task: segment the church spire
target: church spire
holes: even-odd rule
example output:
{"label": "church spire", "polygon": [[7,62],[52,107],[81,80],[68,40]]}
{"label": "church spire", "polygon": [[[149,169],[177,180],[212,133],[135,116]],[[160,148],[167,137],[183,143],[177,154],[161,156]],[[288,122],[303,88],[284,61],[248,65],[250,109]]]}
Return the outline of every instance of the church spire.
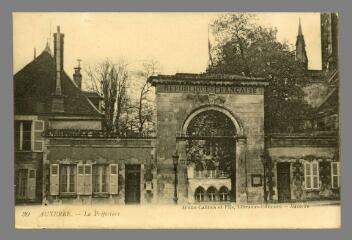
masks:
{"label": "church spire", "polygon": [[296,43],[296,61],[300,62],[304,67],[306,70],[308,67],[308,60],[306,51],[305,46],[305,42],[304,37],[302,32],[301,19],[299,19],[298,33]]}
{"label": "church spire", "polygon": [[298,36],[303,36],[302,31],[301,22],[301,18],[299,18],[299,25],[298,32]]}

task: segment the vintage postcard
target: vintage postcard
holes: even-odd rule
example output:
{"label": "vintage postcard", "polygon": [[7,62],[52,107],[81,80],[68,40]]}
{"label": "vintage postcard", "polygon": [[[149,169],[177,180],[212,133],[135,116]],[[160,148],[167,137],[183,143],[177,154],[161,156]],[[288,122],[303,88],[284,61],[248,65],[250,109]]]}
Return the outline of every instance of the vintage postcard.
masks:
{"label": "vintage postcard", "polygon": [[339,111],[338,14],[331,12],[300,13],[296,12],[256,13],[235,12],[221,13],[42,13],[13,12],[13,53],[15,178],[14,183],[16,228],[46,228],[163,229],[180,229],[313,228],[341,228],[340,183]]}

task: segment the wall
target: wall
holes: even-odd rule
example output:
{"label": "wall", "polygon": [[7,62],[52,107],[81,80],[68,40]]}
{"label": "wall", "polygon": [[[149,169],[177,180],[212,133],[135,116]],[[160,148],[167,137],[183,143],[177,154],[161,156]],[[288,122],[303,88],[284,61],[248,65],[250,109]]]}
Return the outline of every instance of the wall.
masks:
{"label": "wall", "polygon": [[49,124],[50,124],[50,128],[55,129],[84,129],[97,130],[101,130],[102,128],[101,124],[101,120],[57,120],[55,121],[51,120]]}
{"label": "wall", "polygon": [[[332,161],[340,161],[338,157],[338,148],[336,136],[308,136],[302,136],[300,137],[294,137],[294,142],[292,141],[292,137],[282,137],[270,139],[270,143],[268,143],[268,153],[273,163],[273,167],[272,171],[273,175],[273,186],[274,193],[273,198],[274,202],[278,200],[277,177],[277,163],[282,162],[290,163],[290,178],[291,200],[294,201],[319,200],[328,199],[340,199],[340,189],[332,189],[331,184],[331,171],[330,166]],[[313,190],[309,190],[305,188],[304,168],[304,163],[309,163],[311,162],[318,162],[319,170],[319,189]]]}
{"label": "wall", "polygon": [[[151,169],[152,175],[155,171],[153,163],[154,153],[154,139],[115,139],[77,138],[46,138],[47,149],[44,162],[44,173],[46,177],[46,201],[50,203],[110,203],[123,204],[125,199],[124,191],[125,177],[125,164],[141,164],[141,179],[140,183],[141,193],[141,203],[153,203],[154,188],[150,191],[145,190],[145,176],[147,173],[146,169]],[[76,164],[80,163],[95,164],[118,164],[119,184],[117,196],[109,196],[102,198],[95,198],[91,196],[76,196],[72,198],[64,198],[60,196],[50,196],[49,191],[50,173],[49,166],[54,163],[71,163]],[[152,186],[156,186],[155,182]]]}

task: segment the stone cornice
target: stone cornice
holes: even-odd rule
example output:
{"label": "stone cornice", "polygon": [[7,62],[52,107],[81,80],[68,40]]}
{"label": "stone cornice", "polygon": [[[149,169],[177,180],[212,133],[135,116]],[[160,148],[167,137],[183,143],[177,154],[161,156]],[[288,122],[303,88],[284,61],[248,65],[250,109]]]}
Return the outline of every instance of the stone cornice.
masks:
{"label": "stone cornice", "polygon": [[158,84],[163,84],[184,85],[208,85],[223,86],[266,86],[270,83],[266,79],[262,78],[253,78],[239,75],[219,74],[182,74],[178,73],[174,75],[161,75],[153,76],[149,77],[148,81],[154,86]]}

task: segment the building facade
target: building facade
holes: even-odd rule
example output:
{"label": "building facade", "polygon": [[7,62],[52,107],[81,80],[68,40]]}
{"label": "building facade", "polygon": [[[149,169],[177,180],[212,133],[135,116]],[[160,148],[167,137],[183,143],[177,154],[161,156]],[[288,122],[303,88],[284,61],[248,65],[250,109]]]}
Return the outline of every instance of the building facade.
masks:
{"label": "building facade", "polygon": [[[68,203],[85,204],[105,203],[114,204],[169,204],[173,203],[188,204],[211,202],[253,203],[322,200],[340,199],[340,177],[338,103],[338,68],[323,67],[323,71],[306,70],[309,83],[305,90],[307,102],[314,107],[312,114],[302,121],[302,128],[298,131],[285,134],[269,134],[264,131],[265,88],[269,83],[266,79],[222,74],[190,74],[160,75],[150,77],[148,81],[155,88],[156,100],[156,136],[135,137],[107,136],[102,127],[101,99],[99,95],[81,90],[82,82],[81,67],[77,65],[72,79],[63,70],[64,52],[64,37],[59,28],[54,35],[54,52],[48,47],[37,57],[14,76],[15,96],[15,181],[16,203],[64,204]],[[307,67],[308,62],[301,25],[299,24],[296,59]],[[336,29],[327,24],[322,24],[322,38],[331,38],[326,29]],[[322,13],[322,22],[327,17]],[[323,56],[323,66],[327,61]]]}
{"label": "building facade", "polygon": [[50,129],[101,129],[102,114],[99,110],[99,105],[94,105],[91,96],[87,96],[63,70],[63,59],[64,36],[58,27],[58,32],[54,34],[54,55],[48,46],[44,50],[39,56],[14,75],[14,103],[15,110],[14,114],[15,150],[15,198],[17,203],[27,202],[42,203],[45,196],[44,188],[46,179],[44,170],[46,163],[47,147],[44,139],[42,135],[45,130]]}

